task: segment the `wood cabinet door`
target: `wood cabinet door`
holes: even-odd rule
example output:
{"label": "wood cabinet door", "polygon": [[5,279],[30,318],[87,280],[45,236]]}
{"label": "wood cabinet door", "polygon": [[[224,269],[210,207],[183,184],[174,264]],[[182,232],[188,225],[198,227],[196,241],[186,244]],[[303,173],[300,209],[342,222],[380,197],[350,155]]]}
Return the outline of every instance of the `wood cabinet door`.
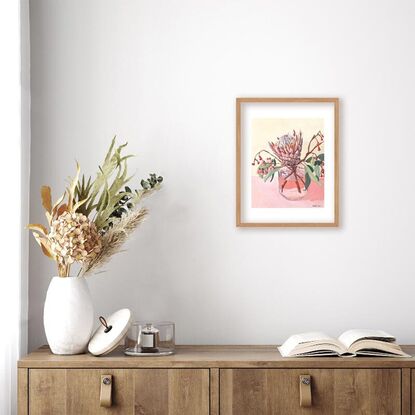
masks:
{"label": "wood cabinet door", "polygon": [[[401,415],[401,369],[246,369],[220,369],[220,415],[294,415],[299,414],[306,415],[397,415]],[[311,392],[312,400],[311,407],[300,407],[300,375],[311,375]]]}
{"label": "wood cabinet door", "polygon": [[413,415],[415,415],[415,369],[411,369],[411,373],[410,388],[411,391],[410,396],[411,402],[410,406],[411,410],[410,413]]}
{"label": "wood cabinet door", "polygon": [[[30,369],[29,378],[29,415],[91,415],[100,414],[163,415],[209,415],[209,369]],[[110,408],[100,407],[101,375],[112,375],[112,404]]]}

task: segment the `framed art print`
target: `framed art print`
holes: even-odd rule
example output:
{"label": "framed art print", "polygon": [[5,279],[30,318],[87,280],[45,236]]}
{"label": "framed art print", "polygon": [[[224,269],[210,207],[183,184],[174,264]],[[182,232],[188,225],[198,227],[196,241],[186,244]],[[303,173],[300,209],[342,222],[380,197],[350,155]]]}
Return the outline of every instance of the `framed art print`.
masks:
{"label": "framed art print", "polygon": [[237,226],[247,227],[300,226],[338,226],[338,198],[339,190],[338,167],[338,122],[339,105],[338,98],[237,98],[236,104],[237,126],[236,165],[237,169],[236,204],[236,218]]}

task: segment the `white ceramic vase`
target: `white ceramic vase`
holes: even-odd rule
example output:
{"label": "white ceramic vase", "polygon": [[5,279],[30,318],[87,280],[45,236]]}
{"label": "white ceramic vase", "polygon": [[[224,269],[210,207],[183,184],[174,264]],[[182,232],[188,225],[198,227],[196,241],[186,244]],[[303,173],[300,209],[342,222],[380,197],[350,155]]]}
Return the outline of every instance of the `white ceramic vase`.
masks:
{"label": "white ceramic vase", "polygon": [[94,313],[92,300],[85,277],[53,277],[50,283],[47,293],[44,308],[44,324],[47,340],[53,354],[67,355],[84,353],[86,349],[92,333],[93,325]]}

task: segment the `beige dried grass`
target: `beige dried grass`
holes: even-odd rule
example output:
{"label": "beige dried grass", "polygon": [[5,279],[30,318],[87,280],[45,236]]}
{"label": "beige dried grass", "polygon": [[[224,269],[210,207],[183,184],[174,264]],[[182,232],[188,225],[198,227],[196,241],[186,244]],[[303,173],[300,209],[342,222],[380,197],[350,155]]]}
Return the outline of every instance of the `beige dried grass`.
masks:
{"label": "beige dried grass", "polygon": [[105,234],[102,237],[102,245],[100,253],[95,257],[93,258],[82,267],[81,273],[86,276],[95,273],[110,260],[112,256],[120,252],[123,245],[129,237],[145,219],[148,214],[148,210],[144,207],[139,210],[134,210],[127,213],[120,218],[113,221],[113,226],[107,230]]}

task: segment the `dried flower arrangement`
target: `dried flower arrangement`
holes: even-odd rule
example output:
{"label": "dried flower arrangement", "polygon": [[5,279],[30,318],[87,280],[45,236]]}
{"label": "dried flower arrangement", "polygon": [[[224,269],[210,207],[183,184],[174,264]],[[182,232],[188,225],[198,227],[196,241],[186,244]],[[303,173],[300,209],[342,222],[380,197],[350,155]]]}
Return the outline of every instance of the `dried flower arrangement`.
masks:
{"label": "dried flower arrangement", "polygon": [[133,190],[126,185],[134,176],[127,176],[127,160],[133,155],[122,155],[121,152],[128,143],[115,147],[115,136],[94,181],[90,176],[87,180],[83,174],[80,180],[80,167],[78,163],[75,177],[71,181],[64,194],[52,205],[51,187],[42,185],[41,192],[42,205],[45,209],[49,230],[41,224],[32,224],[28,225],[44,254],[56,262],[59,276],[68,278],[73,264],[78,263],[80,267],[78,275],[89,275],[97,272],[112,256],[120,251],[122,246],[131,234],[142,222],[148,213],[147,209],[138,206],[141,199],[159,189],[163,178],[154,174],[145,180],[141,180],[141,189]]}
{"label": "dried flower arrangement", "polygon": [[[304,196],[312,181],[319,184],[324,175],[324,135],[319,131],[310,139],[305,153],[302,157],[303,145],[303,138],[301,130],[297,133],[294,129],[293,133],[289,133],[277,138],[277,142],[269,142],[270,152],[265,149],[260,150],[254,157],[252,164],[253,166],[257,165],[257,175],[266,182],[274,179],[275,174],[278,174],[279,184],[279,191],[285,197],[292,200],[297,200]],[[265,160],[260,153],[267,153]]]}

